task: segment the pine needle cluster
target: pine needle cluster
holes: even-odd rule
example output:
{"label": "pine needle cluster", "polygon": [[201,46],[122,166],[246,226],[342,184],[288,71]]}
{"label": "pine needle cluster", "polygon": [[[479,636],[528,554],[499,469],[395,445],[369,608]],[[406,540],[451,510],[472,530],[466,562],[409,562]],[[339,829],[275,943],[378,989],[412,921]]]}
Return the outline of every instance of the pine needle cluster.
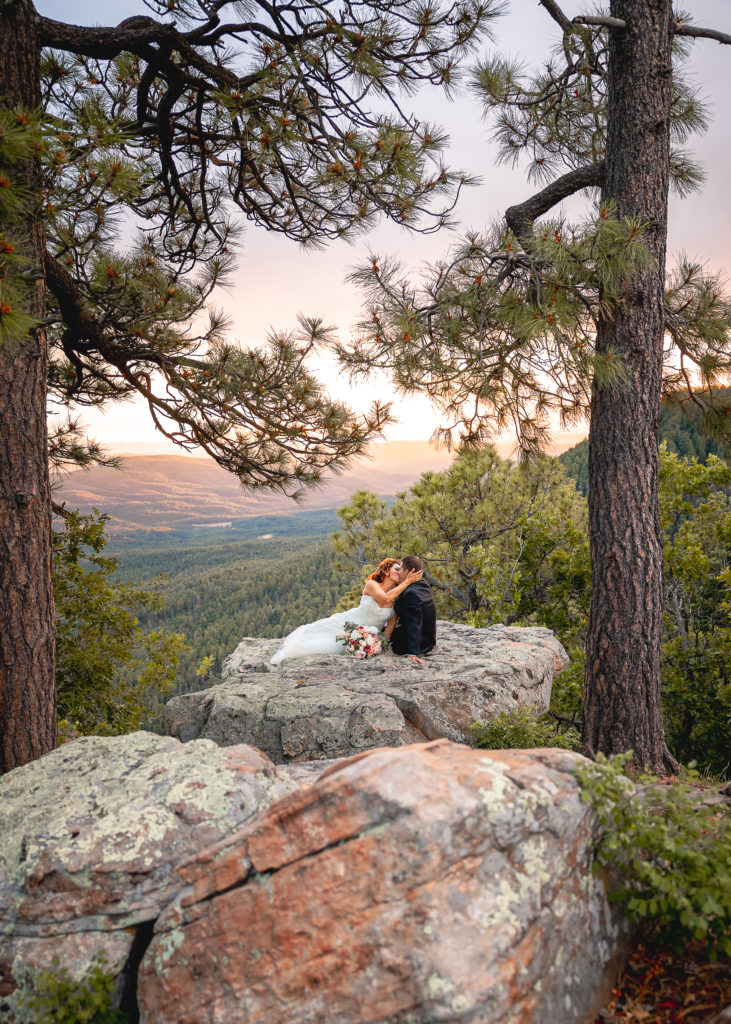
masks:
{"label": "pine needle cluster", "polygon": [[369,315],[354,346],[337,346],[340,359],[352,374],[367,374],[374,365],[389,368],[401,393],[425,391],[453,422],[442,429],[441,440],[448,441],[459,426],[461,442],[483,444],[494,429],[515,428],[525,452],[537,451],[545,441],[548,410],[558,409],[566,426],[586,415],[592,379],[606,386],[620,386],[624,378],[622,360],[615,351],[597,352],[594,343],[598,315],[608,315],[621,297],[622,281],[638,267],[652,262],[642,240],[643,225],[630,219],[618,220],[611,205],[599,207],[585,223],[572,226],[562,219],[546,222],[529,237],[519,238],[498,224],[483,234],[474,234],[416,284],[406,279],[402,265],[394,260],[379,261],[375,256],[352,276],[365,292]]}

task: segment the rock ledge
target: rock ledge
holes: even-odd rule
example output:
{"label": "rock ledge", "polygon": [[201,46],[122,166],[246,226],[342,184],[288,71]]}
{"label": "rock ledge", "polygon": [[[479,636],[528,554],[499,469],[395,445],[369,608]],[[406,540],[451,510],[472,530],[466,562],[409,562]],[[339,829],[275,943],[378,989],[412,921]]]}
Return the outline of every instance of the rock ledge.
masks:
{"label": "rock ledge", "polygon": [[224,663],[222,683],[206,691],[175,697],[164,708],[165,731],[183,741],[206,738],[222,746],[246,743],[263,750],[276,764],[337,758],[379,747],[394,747],[441,738],[459,742],[469,739],[469,725],[526,704],[547,711],[554,676],[569,664],[566,652],[550,630],[540,627],[507,627],[500,624],[482,629],[443,621],[438,624],[438,644],[423,668],[390,653],[363,662],[343,655],[323,655],[292,659],[274,667],[268,663],[281,641],[246,637]]}

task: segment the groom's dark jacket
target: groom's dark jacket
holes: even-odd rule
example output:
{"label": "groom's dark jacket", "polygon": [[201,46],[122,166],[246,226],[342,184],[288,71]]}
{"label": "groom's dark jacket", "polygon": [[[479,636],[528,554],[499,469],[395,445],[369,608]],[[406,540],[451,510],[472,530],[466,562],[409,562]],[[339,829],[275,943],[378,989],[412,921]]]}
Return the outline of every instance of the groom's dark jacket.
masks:
{"label": "groom's dark jacket", "polygon": [[399,619],[391,638],[392,649],[396,654],[421,656],[431,650],[436,645],[436,608],[431,589],[425,581],[421,580],[410,585],[394,602],[394,609]]}

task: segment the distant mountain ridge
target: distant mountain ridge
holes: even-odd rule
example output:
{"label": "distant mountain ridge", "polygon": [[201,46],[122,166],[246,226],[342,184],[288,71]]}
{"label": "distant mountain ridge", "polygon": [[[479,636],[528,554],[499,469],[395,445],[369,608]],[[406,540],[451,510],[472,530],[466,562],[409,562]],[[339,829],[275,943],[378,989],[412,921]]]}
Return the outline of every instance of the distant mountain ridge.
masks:
{"label": "distant mountain ridge", "polygon": [[[197,527],[210,529],[253,516],[292,515],[301,510],[331,509],[347,503],[354,491],[367,488],[384,498],[391,498],[414,483],[423,472],[447,469],[455,454],[422,441],[392,441],[373,445],[370,458],[360,460],[339,476],[329,475],[320,487],[308,491],[299,503],[281,494],[265,492],[243,492],[236,477],[219,467],[213,460],[182,455],[157,454],[153,455],[123,454],[122,470],[100,467],[75,471],[55,484],[55,500],[86,513],[95,507],[110,516],[110,532],[190,530]],[[554,451],[562,451],[582,434],[557,435]],[[495,446],[503,457],[510,456],[513,442],[500,440]]]}
{"label": "distant mountain ridge", "polygon": [[300,509],[325,509],[346,503],[355,490],[366,488],[388,498],[406,488],[427,470],[442,470],[450,464],[454,453],[435,449],[425,441],[386,442],[373,447],[373,458],[360,461],[339,476],[329,476],[320,487],[309,491],[299,503],[281,494],[243,491],[236,477],[221,468],[212,459],[172,455],[124,455],[122,470],[99,467],[75,471],[56,485],[55,500],[86,512],[95,507],[111,516],[109,526],[112,531],[149,530],[163,531],[200,527],[212,527],[251,516],[291,514]]}

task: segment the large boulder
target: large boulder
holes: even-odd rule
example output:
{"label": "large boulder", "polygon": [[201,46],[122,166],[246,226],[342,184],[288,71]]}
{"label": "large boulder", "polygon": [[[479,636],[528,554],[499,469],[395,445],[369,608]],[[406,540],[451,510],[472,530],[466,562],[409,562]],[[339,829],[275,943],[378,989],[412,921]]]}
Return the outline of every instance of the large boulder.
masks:
{"label": "large boulder", "polygon": [[237,833],[196,854],[178,869],[183,889],[157,920],[154,937],[142,960],[138,980],[139,1017],[144,1024],[418,1024],[461,1021],[488,1024],[576,1024],[593,1019],[613,979],[626,932],[607,901],[602,881],[592,875],[593,818],[574,777],[582,757],[558,750],[485,752],[444,741],[367,753],[327,768],[315,782],[282,799]]}
{"label": "large boulder", "polygon": [[275,667],[268,662],[282,641],[245,638],[224,664],[222,683],[208,690],[172,698],[164,708],[164,727],[168,733],[184,741],[205,737],[221,745],[248,743],[264,751],[276,763],[338,758],[383,746],[397,746],[445,737],[458,742],[468,739],[470,725],[525,704],[547,711],[554,676],[568,664],[566,652],[549,629],[496,626],[481,629],[442,621],[438,625],[438,644],[422,667],[392,653],[361,661],[341,654],[310,656],[289,660]]}
{"label": "large boulder", "polygon": [[99,954],[104,954],[108,969],[130,983],[153,921],[181,889],[177,865],[240,828],[264,808],[296,788],[297,784],[258,751],[244,745],[222,749],[208,740],[183,745],[175,739],[139,732],[123,737],[84,737],[0,778],[0,996],[13,990],[21,967],[49,967],[55,955],[74,974],[82,974]]}
{"label": "large boulder", "polygon": [[595,823],[575,778],[582,757],[558,750],[485,752],[443,741],[372,751],[329,765],[296,763],[277,770],[261,753],[243,746],[222,749],[205,740],[187,743],[140,733],[127,737],[81,739],[0,778],[0,966],[4,994],[11,989],[24,968],[49,967],[55,955],[72,974],[81,974],[101,951],[117,981],[116,1001],[142,1024],[411,1024],[461,1020],[484,1024],[582,1024],[602,1004],[627,936],[626,926],[607,901],[602,881],[590,872]]}

